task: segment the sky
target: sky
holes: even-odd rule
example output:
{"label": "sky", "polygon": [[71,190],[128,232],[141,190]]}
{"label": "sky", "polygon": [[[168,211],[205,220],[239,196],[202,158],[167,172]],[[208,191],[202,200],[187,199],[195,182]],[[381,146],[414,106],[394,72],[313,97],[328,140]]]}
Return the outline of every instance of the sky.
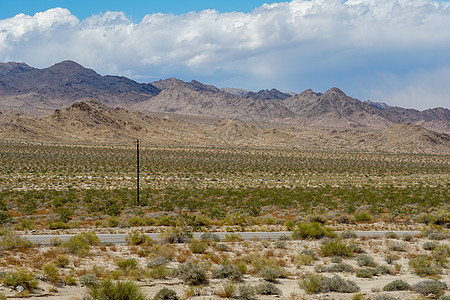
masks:
{"label": "sky", "polygon": [[0,1],[0,62],[16,61],[26,63],[34,67],[45,68],[64,60],[73,60],[104,75],[122,75],[140,82],[147,82],[172,77],[188,81],[193,79],[220,87],[235,87],[255,91],[274,88],[287,92],[300,92],[310,88],[317,92],[324,92],[332,87],[337,87],[356,99],[377,101],[408,108],[425,109],[439,106],[450,108],[450,1],[419,0],[294,0],[287,2],[277,2],[230,0],[226,1],[186,0],[89,1],[79,0],[17,0],[13,1]]}

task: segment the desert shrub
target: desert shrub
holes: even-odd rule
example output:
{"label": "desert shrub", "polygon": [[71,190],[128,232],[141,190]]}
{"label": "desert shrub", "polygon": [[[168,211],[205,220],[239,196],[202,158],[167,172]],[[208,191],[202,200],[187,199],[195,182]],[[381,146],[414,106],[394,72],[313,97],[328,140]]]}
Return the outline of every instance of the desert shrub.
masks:
{"label": "desert shrub", "polygon": [[220,242],[220,237],[216,234],[208,232],[204,232],[200,237],[200,238],[202,241],[215,242]]}
{"label": "desert shrub", "polygon": [[174,275],[184,281],[185,284],[192,285],[199,285],[205,283],[207,283],[207,280],[206,271],[202,268],[196,264],[191,262],[185,262],[187,263],[180,264],[176,270],[175,269]]}
{"label": "desert shrub", "polygon": [[447,289],[447,284],[438,280],[425,280],[420,282],[419,282],[412,287],[414,291],[423,295],[426,296],[433,294],[435,298],[436,298],[444,294]]}
{"label": "desert shrub", "polygon": [[407,282],[397,279],[399,280],[395,280],[389,283],[383,287],[383,291],[401,291],[410,290],[411,288],[411,287]]}
{"label": "desert shrub", "polygon": [[206,242],[193,239],[194,240],[191,240],[189,247],[192,252],[192,253],[199,254],[200,254],[204,252],[208,249],[208,245]]}
{"label": "desert shrub", "polygon": [[438,263],[434,261],[430,258],[425,256],[420,256],[415,258],[414,258],[409,261],[409,265],[415,274],[419,275],[420,277],[431,276],[439,274],[443,271],[442,270]]}
{"label": "desert shrub", "polygon": [[236,294],[237,287],[234,283],[230,282],[226,282],[228,283],[223,284],[221,290],[217,291],[217,295],[220,297],[225,298],[231,298],[235,296]]}
{"label": "desert shrub", "polygon": [[392,241],[388,243],[388,249],[391,251],[395,251],[402,252],[406,251],[406,247],[405,244],[402,243],[397,241]]}
{"label": "desert shrub", "polygon": [[0,229],[0,251],[3,250],[23,249],[32,247],[33,246],[32,242],[31,242],[25,238],[21,237],[18,233],[9,229]]}
{"label": "desert shrub", "polygon": [[342,232],[340,236],[344,239],[348,239],[357,238],[357,234],[353,231],[349,230],[346,230]]}
{"label": "desert shrub", "polygon": [[320,265],[315,268],[315,271],[319,273],[328,272],[328,273],[341,272],[353,273],[355,272],[354,268],[350,265],[345,263],[336,263],[338,264],[326,265]]}
{"label": "desert shrub", "polygon": [[116,282],[116,283],[109,279],[107,279],[96,285],[90,287],[89,293],[92,298],[96,300],[102,300],[106,299],[111,300],[145,300],[146,298],[144,294],[141,290],[139,286],[135,283],[131,281],[120,281]]}
{"label": "desert shrub", "polygon": [[156,266],[149,269],[148,274],[151,278],[156,279],[165,279],[172,275],[172,271],[165,266],[163,265],[159,265],[161,266]]}
{"label": "desert shrub", "polygon": [[280,267],[277,267],[265,266],[259,271],[258,275],[262,277],[263,279],[267,281],[272,282],[276,281],[276,279],[286,277],[286,271]]}
{"label": "desert shrub", "polygon": [[178,300],[179,298],[176,293],[176,292],[170,289],[166,288],[161,288],[163,289],[160,289],[156,295],[155,294],[154,300]]}
{"label": "desert shrub", "polygon": [[152,268],[160,266],[165,266],[169,264],[170,262],[171,261],[164,257],[156,257],[152,259],[147,263],[147,267],[150,268]]}
{"label": "desert shrub", "polygon": [[80,256],[87,255],[89,252],[90,246],[95,245],[99,245],[100,241],[96,234],[93,232],[87,232],[85,233],[81,233],[76,235],[69,238],[69,240],[61,244],[62,247],[68,252],[73,254],[82,255]]}
{"label": "desert shrub", "polygon": [[389,264],[391,264],[400,258],[396,255],[392,254],[388,254],[387,256],[386,254],[385,261]]}
{"label": "desert shrub", "polygon": [[281,290],[276,287],[273,283],[268,282],[264,282],[255,286],[255,290],[256,294],[263,295],[276,295],[281,296],[282,294]]}
{"label": "desert shrub", "polygon": [[[7,300],[7,299],[6,295],[1,292],[0,293],[0,300]],[[0,220],[1,221],[1,218]],[[1,226],[1,223],[0,224]]]}
{"label": "desert shrub", "polygon": [[116,261],[116,264],[119,268],[120,269],[126,273],[133,269],[135,269],[138,267],[138,263],[136,259],[134,258],[123,258]]}
{"label": "desert shrub", "polygon": [[44,275],[48,280],[51,284],[55,285],[59,280],[60,282],[60,277],[59,272],[57,266],[53,263],[52,263],[45,265],[43,268]]}
{"label": "desert shrub", "polygon": [[312,265],[315,260],[313,256],[306,254],[300,253],[295,257],[293,262],[296,267],[298,267],[308,265]]}
{"label": "desert shrub", "polygon": [[249,300],[253,299],[255,294],[255,290],[252,286],[244,284],[240,284],[238,288],[239,299],[248,300]]}
{"label": "desert shrub", "polygon": [[414,236],[408,233],[407,233],[403,235],[402,238],[404,241],[408,241],[409,242],[414,240]]}
{"label": "desert shrub", "polygon": [[308,222],[313,223],[325,224],[327,220],[326,217],[325,217],[321,215],[313,215],[308,217]]}
{"label": "desert shrub", "polygon": [[382,294],[380,295],[375,296],[374,300],[400,300],[400,299],[391,295]]}
{"label": "desert shrub", "polygon": [[335,234],[332,229],[329,228],[321,225],[320,223],[299,223],[292,233],[292,237],[295,239],[320,239],[324,237],[333,237],[336,235]]}
{"label": "desert shrub", "polygon": [[433,250],[431,255],[432,257],[440,266],[445,267],[449,256],[450,256],[450,245],[440,245]]}
{"label": "desert shrub", "polygon": [[152,245],[153,243],[152,239],[148,236],[135,230],[132,230],[134,231],[128,233],[125,239],[128,245],[144,245],[142,244],[148,245]]}
{"label": "desert shrub", "polygon": [[65,223],[66,222],[60,221],[53,221],[55,222],[51,222],[48,227],[51,230],[57,230],[66,229],[70,229],[70,225]]}
{"label": "desert shrub", "polygon": [[304,278],[299,282],[299,286],[303,289],[309,294],[322,293],[332,292],[345,293],[354,293],[359,291],[360,289],[355,283],[349,280],[346,280],[341,277],[337,275],[331,277],[327,277],[320,275],[314,274],[308,276]]}
{"label": "desert shrub", "polygon": [[353,255],[353,250],[345,243],[339,240],[334,239],[327,242],[320,246],[321,251],[323,256],[331,256],[348,257],[352,257]]}
{"label": "desert shrub", "polygon": [[4,276],[3,280],[3,284],[10,287],[17,288],[18,286],[22,286],[25,289],[30,291],[38,287],[38,282],[35,278],[34,274],[32,272],[25,269],[19,269],[19,270],[8,273]]}
{"label": "desert shrub", "polygon": [[230,251],[231,248],[228,245],[220,243],[216,245],[215,248],[218,251],[227,252],[225,251]]}
{"label": "desert shrub", "polygon": [[350,250],[354,253],[361,254],[361,253],[365,253],[365,252],[359,245],[352,243],[353,244],[349,244],[349,246]]}
{"label": "desert shrub", "polygon": [[69,265],[70,261],[69,257],[65,255],[59,255],[54,262],[55,263],[57,267],[64,268]]}
{"label": "desert shrub", "polygon": [[242,276],[242,272],[241,271],[236,265],[230,264],[222,264],[215,270],[214,270],[212,274],[213,278],[227,278],[232,280],[237,281],[241,280]]}
{"label": "desert shrub", "polygon": [[234,242],[243,241],[243,239],[241,235],[237,233],[230,233],[232,234],[227,234],[225,235],[225,239],[223,239],[227,242]]}
{"label": "desert shrub", "polygon": [[64,281],[65,285],[70,286],[75,286],[77,285],[77,281],[75,277],[72,275],[71,274],[67,275],[64,279]]}
{"label": "desert shrub", "polygon": [[360,211],[362,212],[357,212],[354,214],[354,218],[356,222],[371,222],[373,220],[373,216],[370,212],[364,211]]}
{"label": "desert shrub", "polygon": [[385,236],[386,238],[395,239],[398,237],[396,233],[394,232],[389,231],[391,232],[386,232]]}
{"label": "desert shrub", "polygon": [[319,258],[317,252],[311,249],[304,249],[299,253],[303,254],[308,255],[314,258],[314,260],[318,260]]}
{"label": "desert shrub", "polygon": [[274,243],[274,247],[280,249],[286,249],[287,245],[286,241],[285,240],[277,239]]}
{"label": "desert shrub", "polygon": [[159,240],[163,243],[182,243],[189,242],[192,238],[192,233],[188,231],[178,227],[169,227],[163,232],[159,234]]}
{"label": "desert shrub", "polygon": [[361,268],[363,269],[358,269],[356,273],[356,277],[365,278],[371,278],[376,275],[378,274],[378,273],[377,269],[373,268]]}
{"label": "desert shrub", "polygon": [[376,269],[378,273],[378,274],[387,275],[393,275],[395,274],[394,270],[386,265],[381,265],[376,268]]}
{"label": "desert shrub", "polygon": [[426,250],[432,250],[436,248],[437,248],[438,245],[437,244],[433,242],[428,241],[423,244],[423,249]]}
{"label": "desert shrub", "polygon": [[374,260],[371,256],[364,254],[360,254],[362,255],[358,255],[356,258],[357,265],[361,267],[365,266],[372,267],[376,267],[376,264]]}
{"label": "desert shrub", "polygon": [[342,263],[343,259],[341,258],[343,257],[335,256],[331,258],[331,262],[334,263]]}
{"label": "desert shrub", "polygon": [[79,282],[83,285],[88,287],[92,287],[97,285],[98,283],[97,275],[96,275],[92,273],[88,273],[79,277]]}

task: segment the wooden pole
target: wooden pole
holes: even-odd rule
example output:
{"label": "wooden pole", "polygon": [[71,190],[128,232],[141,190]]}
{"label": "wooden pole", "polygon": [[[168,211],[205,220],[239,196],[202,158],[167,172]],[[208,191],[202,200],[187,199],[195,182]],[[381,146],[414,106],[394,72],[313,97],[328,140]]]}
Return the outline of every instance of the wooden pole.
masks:
{"label": "wooden pole", "polygon": [[137,172],[137,206],[141,205],[140,204],[140,200],[139,202],[140,197],[139,195],[140,191],[139,182],[140,184],[139,168],[140,170],[139,163],[139,140],[137,140]]}

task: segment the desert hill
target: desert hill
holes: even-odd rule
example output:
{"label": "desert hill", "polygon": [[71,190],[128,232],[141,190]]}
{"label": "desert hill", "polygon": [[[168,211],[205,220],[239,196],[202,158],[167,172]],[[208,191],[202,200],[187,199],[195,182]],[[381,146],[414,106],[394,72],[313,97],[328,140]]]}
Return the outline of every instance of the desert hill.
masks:
{"label": "desert hill", "polygon": [[376,105],[372,102],[363,102],[348,96],[337,88],[332,88],[324,93],[318,93],[311,90],[307,90],[299,94],[284,93],[275,89],[252,92],[240,89],[226,88],[222,89],[195,81],[187,82],[174,78],[160,80],[150,83],[139,83],[125,77],[113,76],[103,76],[72,61],[64,61],[48,68],[42,69],[33,68],[23,63],[0,63],[0,111],[14,111],[28,115],[41,116],[47,115],[58,109],[68,107],[76,101],[86,101],[92,98],[106,105],[140,111],[150,115],[155,113],[188,115],[197,118],[213,118],[281,124],[334,128],[355,128],[381,130],[397,124],[406,123],[420,125],[431,130],[450,134],[450,110],[445,108],[437,108],[420,111],[385,105]]}
{"label": "desert hill", "polygon": [[70,107],[60,110],[55,110],[50,116],[34,118],[21,115],[15,117],[10,115],[7,119],[0,115],[0,140],[21,141],[94,144],[105,143],[112,144],[131,143],[138,138],[145,143],[155,145],[190,145],[213,146],[236,146],[294,148],[306,150],[373,151],[394,152],[450,154],[450,135],[430,131],[420,126],[401,124],[382,131],[367,131],[356,129],[331,129],[296,126],[284,126],[277,128],[242,121],[222,119],[209,123],[192,123],[176,120],[168,116],[160,117],[150,117],[140,112],[132,111],[122,108],[112,108],[94,100],[83,102],[76,102]]}

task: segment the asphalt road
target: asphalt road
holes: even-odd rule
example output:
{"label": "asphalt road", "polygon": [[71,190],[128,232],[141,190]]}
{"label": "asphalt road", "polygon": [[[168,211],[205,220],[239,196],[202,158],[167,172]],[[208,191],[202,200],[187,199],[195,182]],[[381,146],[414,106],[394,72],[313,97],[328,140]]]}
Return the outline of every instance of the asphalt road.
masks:
{"label": "asphalt road", "polygon": [[[284,231],[282,232],[235,232],[235,234],[239,234],[243,240],[261,239],[275,240],[283,236],[290,236],[292,232]],[[51,240],[55,238],[65,241],[74,235],[72,234],[66,234],[62,235],[22,235],[35,244],[46,245],[50,245]],[[354,231],[360,237],[385,237],[387,232],[393,232],[400,236],[407,234],[416,235],[420,233],[419,231]],[[125,239],[128,234],[97,234],[97,235],[102,243],[114,244],[118,245],[125,244]],[[227,234],[231,234],[231,232],[217,232],[213,234],[217,235],[223,240]],[[146,235],[150,236],[154,240],[158,240],[158,233],[147,233]],[[193,233],[194,238],[199,239],[203,232],[198,233]]]}

